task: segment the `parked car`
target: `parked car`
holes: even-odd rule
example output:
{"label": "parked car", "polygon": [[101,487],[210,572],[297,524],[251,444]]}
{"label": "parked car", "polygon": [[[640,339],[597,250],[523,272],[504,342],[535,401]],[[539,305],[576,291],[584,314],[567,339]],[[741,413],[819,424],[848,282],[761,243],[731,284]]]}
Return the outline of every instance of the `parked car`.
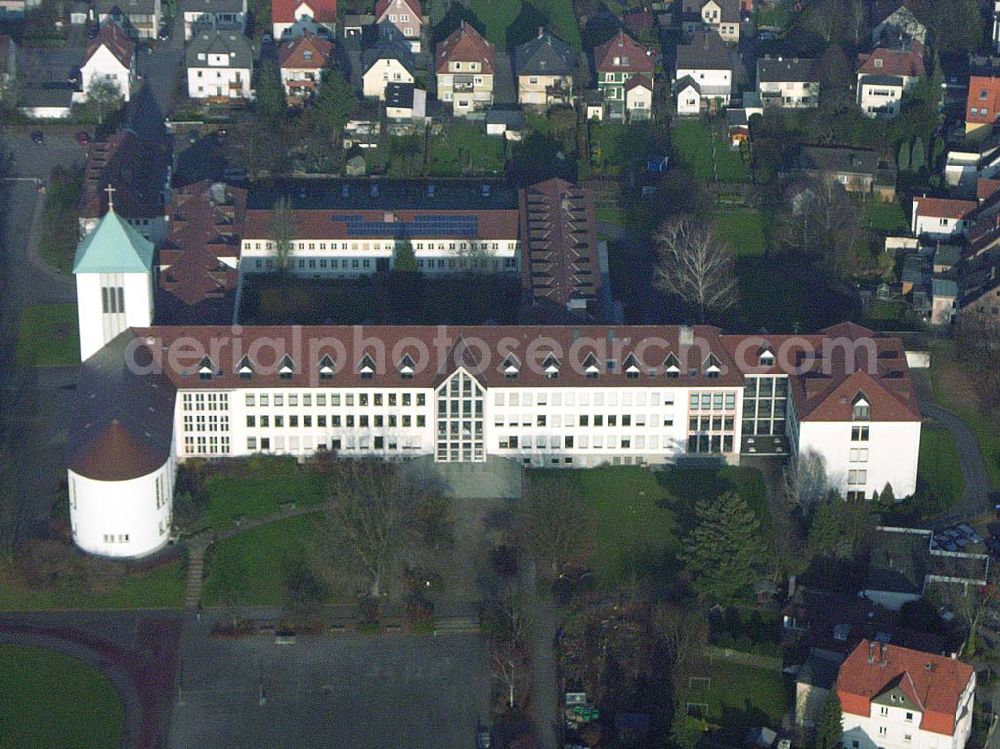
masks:
{"label": "parked car", "polygon": [[487,726],[480,722],[477,727],[476,740],[476,749],[488,749],[492,746],[490,729]]}
{"label": "parked car", "polygon": [[79,66],[74,66],[69,69],[67,77],[67,81],[74,84],[78,83],[80,79],[80,74],[81,72]]}
{"label": "parked car", "polygon": [[42,130],[37,130],[32,132],[31,137],[32,141],[37,144],[44,144],[44,134]]}
{"label": "parked car", "polygon": [[84,131],[78,131],[75,135],[75,139],[78,144],[82,146],[87,145],[90,141],[90,137],[88,133]]}
{"label": "parked car", "polygon": [[170,27],[164,24],[161,28],[158,34],[158,38],[162,40],[168,38],[170,33]]}
{"label": "parked car", "polygon": [[972,527],[965,523],[957,525],[957,529],[974,544],[982,543],[983,539]]}

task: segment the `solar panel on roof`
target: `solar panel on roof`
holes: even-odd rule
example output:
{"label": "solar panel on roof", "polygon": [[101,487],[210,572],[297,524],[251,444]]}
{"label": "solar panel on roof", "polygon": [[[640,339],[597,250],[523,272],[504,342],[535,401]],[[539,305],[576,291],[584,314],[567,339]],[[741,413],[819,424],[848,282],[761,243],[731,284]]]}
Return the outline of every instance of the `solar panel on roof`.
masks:
{"label": "solar panel on roof", "polygon": [[355,214],[334,214],[330,220],[346,224],[348,236],[359,237],[395,236],[408,234],[424,236],[465,237],[478,237],[478,218],[474,215],[419,215],[414,217],[412,221],[366,221],[363,216]]}

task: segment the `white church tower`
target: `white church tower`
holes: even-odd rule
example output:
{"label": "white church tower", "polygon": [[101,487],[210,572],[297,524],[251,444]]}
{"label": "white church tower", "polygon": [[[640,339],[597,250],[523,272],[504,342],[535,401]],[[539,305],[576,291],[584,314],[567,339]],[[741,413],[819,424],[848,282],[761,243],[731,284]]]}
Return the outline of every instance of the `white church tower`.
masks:
{"label": "white church tower", "polygon": [[76,277],[81,358],[84,362],[128,327],[145,327],[152,324],[154,303],[152,264],[155,246],[115,213],[113,202],[114,187],[108,186],[109,209],[95,229],[82,240],[77,248],[73,270]]}

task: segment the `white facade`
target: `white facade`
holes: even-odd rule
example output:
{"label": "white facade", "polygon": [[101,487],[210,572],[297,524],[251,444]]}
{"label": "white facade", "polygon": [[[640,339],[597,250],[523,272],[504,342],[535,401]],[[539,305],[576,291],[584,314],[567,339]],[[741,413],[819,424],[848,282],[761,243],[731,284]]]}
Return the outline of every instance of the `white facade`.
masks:
{"label": "white facade", "polygon": [[412,74],[398,59],[386,57],[377,59],[363,75],[363,93],[366,98],[376,98],[385,101],[385,89],[389,83],[414,83],[414,78]]}
{"label": "white facade", "polygon": [[83,551],[100,556],[130,558],[140,557],[153,553],[166,545],[169,539],[172,520],[172,502],[175,474],[175,459],[171,456],[165,464],[148,475],[125,481],[96,481],[68,470],[68,481],[71,525],[74,543]]}
{"label": "white facade", "polygon": [[933,213],[920,213],[920,203],[914,199],[911,211],[911,232],[917,237],[926,236],[938,239],[945,239],[968,236],[969,221],[962,217],[933,215]]}
{"label": "white facade", "polygon": [[273,38],[278,41],[297,37],[308,31],[314,33],[335,32],[335,22],[322,22],[316,21],[316,10],[306,2],[300,2],[296,7],[293,14],[293,20],[274,21],[272,24]]}
{"label": "white facade", "polygon": [[[437,73],[437,92],[438,100],[451,103],[453,116],[463,116],[475,111],[489,108],[493,102],[494,77],[492,73],[488,74],[476,69],[482,66],[480,62],[450,62],[448,73]],[[462,72],[463,68],[469,72]]]}
{"label": "white facade", "polygon": [[193,10],[185,9],[183,13],[184,21],[184,40],[190,40],[197,31],[207,29],[214,31],[235,31],[241,34],[246,32],[246,2],[240,10],[218,10],[207,6],[203,9]]}
{"label": "white facade", "polygon": [[695,86],[688,84],[676,92],[676,110],[679,115],[696,115],[700,113],[701,109],[701,94]]}
{"label": "white facade", "polygon": [[145,327],[152,323],[154,301],[152,273],[76,273],[76,279],[81,355],[81,360],[85,361],[128,327]]}
{"label": "white facade", "polygon": [[653,91],[644,85],[636,85],[630,88],[626,87],[625,94],[625,107],[630,116],[640,119],[648,119],[652,114]]}
{"label": "white facade", "polygon": [[130,66],[126,66],[105,46],[103,45],[96,49],[94,53],[81,67],[81,86],[85,95],[81,98],[85,100],[92,86],[97,82],[110,81],[117,85],[125,102],[129,102],[135,80],[134,58]]}
{"label": "white facade", "polygon": [[689,75],[698,85],[700,89],[700,95],[702,99],[717,99],[721,105],[729,105],[732,87],[732,71],[728,69],[687,69],[677,68],[675,80],[679,81]]}
{"label": "white facade", "polygon": [[224,56],[209,55],[220,59],[214,62],[210,60],[204,66],[188,67],[188,96],[193,99],[214,98],[251,99],[251,69],[247,67],[229,67],[228,60]]}
{"label": "white facade", "polygon": [[876,79],[874,82],[863,77],[859,77],[857,88],[857,102],[866,116],[873,118],[892,118],[899,114],[905,88],[902,82],[902,78],[896,78],[900,83],[892,83]]}
{"label": "white facade", "polygon": [[768,103],[784,108],[796,109],[801,108],[813,108],[818,107],[819,99],[819,81],[758,81],[758,91],[762,99]]}
{"label": "white facade", "polygon": [[955,716],[955,728],[953,736],[924,730],[920,727],[922,715],[918,706],[908,704],[901,706],[871,702],[869,715],[858,715],[843,711],[843,747],[850,749],[939,749],[964,749],[971,733],[976,677],[973,673],[961,694]]}

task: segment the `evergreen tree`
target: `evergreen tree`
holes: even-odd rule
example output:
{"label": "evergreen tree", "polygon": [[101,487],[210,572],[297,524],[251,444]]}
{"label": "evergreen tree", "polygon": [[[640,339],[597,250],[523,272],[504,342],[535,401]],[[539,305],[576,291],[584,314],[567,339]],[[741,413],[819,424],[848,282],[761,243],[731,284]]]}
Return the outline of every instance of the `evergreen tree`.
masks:
{"label": "evergreen tree", "polygon": [[698,524],[689,536],[682,557],[691,576],[695,590],[710,599],[718,601],[730,601],[746,596],[760,578],[759,569],[765,556],[759,522],[754,512],[737,492],[729,491],[712,500],[700,500],[694,508]]}
{"label": "evergreen tree", "polygon": [[273,61],[268,59],[261,65],[256,88],[256,107],[263,117],[272,122],[276,122],[285,116],[287,105],[284,90],[277,67]]}
{"label": "evergreen tree", "polygon": [[841,704],[836,689],[832,689],[819,715],[816,726],[816,732],[815,749],[840,749],[843,732],[843,720]]}
{"label": "evergreen tree", "polygon": [[335,69],[328,72],[321,84],[314,100],[314,105],[307,115],[311,126],[321,126],[331,131],[338,132],[343,129],[357,105],[358,99],[356,92],[346,79],[341,71]]}
{"label": "evergreen tree", "polygon": [[818,503],[810,525],[807,542],[807,551],[811,558],[821,557],[838,558],[846,554],[847,548],[845,536],[846,526],[843,500],[835,496]]}
{"label": "evergreen tree", "polygon": [[291,210],[291,204],[287,195],[278,198],[274,206],[269,226],[269,237],[275,244],[276,265],[278,272],[286,272],[290,266],[292,245],[296,232],[295,222]]}
{"label": "evergreen tree", "polygon": [[910,161],[910,167],[914,172],[918,172],[925,166],[925,152],[923,140],[920,136],[917,136],[914,141]]}
{"label": "evergreen tree", "polygon": [[888,507],[894,505],[896,501],[891,483],[887,482],[880,495],[882,504]]}
{"label": "evergreen tree", "polygon": [[412,244],[408,239],[396,245],[393,262],[393,270],[400,272],[411,272],[419,270]]}
{"label": "evergreen tree", "polygon": [[905,141],[900,144],[897,165],[899,172],[905,172],[910,170],[910,146],[909,142]]}

